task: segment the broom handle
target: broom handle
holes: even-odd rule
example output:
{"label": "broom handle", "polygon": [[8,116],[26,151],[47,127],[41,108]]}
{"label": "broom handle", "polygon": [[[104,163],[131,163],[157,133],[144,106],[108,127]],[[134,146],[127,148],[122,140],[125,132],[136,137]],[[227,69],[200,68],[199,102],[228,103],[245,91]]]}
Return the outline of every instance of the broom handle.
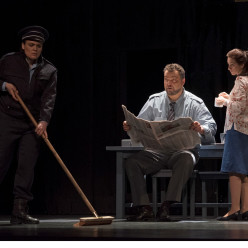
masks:
{"label": "broom handle", "polygon": [[[43,133],[42,137],[49,148],[52,152],[59,163],[66,174],[69,178],[76,189],[92,213],[98,218],[98,216],[95,209],[93,207],[77,183],[68,169],[56,151],[48,139],[48,137],[47,139]],[[34,125],[36,128],[38,124],[25,104],[22,100],[18,93],[16,94],[15,94],[19,102],[30,119]]]}

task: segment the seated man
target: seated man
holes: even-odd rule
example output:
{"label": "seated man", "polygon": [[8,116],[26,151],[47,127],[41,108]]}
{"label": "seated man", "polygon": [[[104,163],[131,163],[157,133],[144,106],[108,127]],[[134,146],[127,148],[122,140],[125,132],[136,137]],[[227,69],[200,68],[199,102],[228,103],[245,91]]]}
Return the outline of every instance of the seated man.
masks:
{"label": "seated man", "polygon": [[[198,154],[196,149],[190,150],[181,150],[173,152],[169,151],[158,151],[147,149],[134,154],[128,158],[125,164],[126,171],[130,184],[133,203],[137,210],[137,214],[126,219],[130,221],[143,220],[154,218],[154,214],[151,207],[146,189],[146,184],[144,175],[157,173],[160,169],[172,169],[172,176],[170,180],[166,194],[166,199],[162,204],[156,216],[157,220],[162,221],[170,221],[169,214],[169,209],[171,204],[181,201],[182,190],[192,173],[195,165],[199,159]],[[200,134],[202,144],[212,143],[215,142],[214,136],[216,132],[217,126],[211,114],[205,105],[203,100],[184,89],[185,79],[185,72],[181,65],[175,64],[168,64],[164,69],[164,85],[165,91],[151,95],[141,110],[137,117],[150,121],[161,120],[173,120],[182,117],[191,117],[193,122],[190,128]],[[129,135],[132,131],[132,127],[125,120],[122,127]]]}

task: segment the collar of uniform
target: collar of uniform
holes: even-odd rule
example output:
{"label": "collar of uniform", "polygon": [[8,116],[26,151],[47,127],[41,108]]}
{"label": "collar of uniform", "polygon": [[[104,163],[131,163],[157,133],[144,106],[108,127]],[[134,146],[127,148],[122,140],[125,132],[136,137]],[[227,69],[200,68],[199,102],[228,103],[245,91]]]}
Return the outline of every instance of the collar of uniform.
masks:
{"label": "collar of uniform", "polygon": [[[37,66],[43,63],[44,59],[43,61],[43,58],[41,54],[40,57],[38,59],[36,65],[37,63]],[[24,60],[26,61],[26,56],[24,52],[22,51],[21,50],[21,54]]]}

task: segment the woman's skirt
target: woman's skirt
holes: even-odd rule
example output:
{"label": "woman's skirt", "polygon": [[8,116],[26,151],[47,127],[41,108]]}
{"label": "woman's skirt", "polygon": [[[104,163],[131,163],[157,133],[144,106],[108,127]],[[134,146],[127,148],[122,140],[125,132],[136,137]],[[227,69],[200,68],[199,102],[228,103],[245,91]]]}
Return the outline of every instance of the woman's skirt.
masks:
{"label": "woman's skirt", "polygon": [[235,130],[234,129],[234,124],[232,128],[226,132],[225,139],[224,149],[221,167],[221,172],[230,172],[248,175],[248,135],[242,133]]}

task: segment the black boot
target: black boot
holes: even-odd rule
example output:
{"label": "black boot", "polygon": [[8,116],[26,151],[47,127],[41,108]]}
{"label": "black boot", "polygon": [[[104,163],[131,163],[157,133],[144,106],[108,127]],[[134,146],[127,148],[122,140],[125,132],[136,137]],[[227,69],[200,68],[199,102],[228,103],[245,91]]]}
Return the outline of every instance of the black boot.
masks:
{"label": "black boot", "polygon": [[27,200],[23,199],[15,199],[12,213],[10,221],[10,223],[14,225],[15,224],[39,224],[39,220],[30,216],[28,213],[28,211]]}

